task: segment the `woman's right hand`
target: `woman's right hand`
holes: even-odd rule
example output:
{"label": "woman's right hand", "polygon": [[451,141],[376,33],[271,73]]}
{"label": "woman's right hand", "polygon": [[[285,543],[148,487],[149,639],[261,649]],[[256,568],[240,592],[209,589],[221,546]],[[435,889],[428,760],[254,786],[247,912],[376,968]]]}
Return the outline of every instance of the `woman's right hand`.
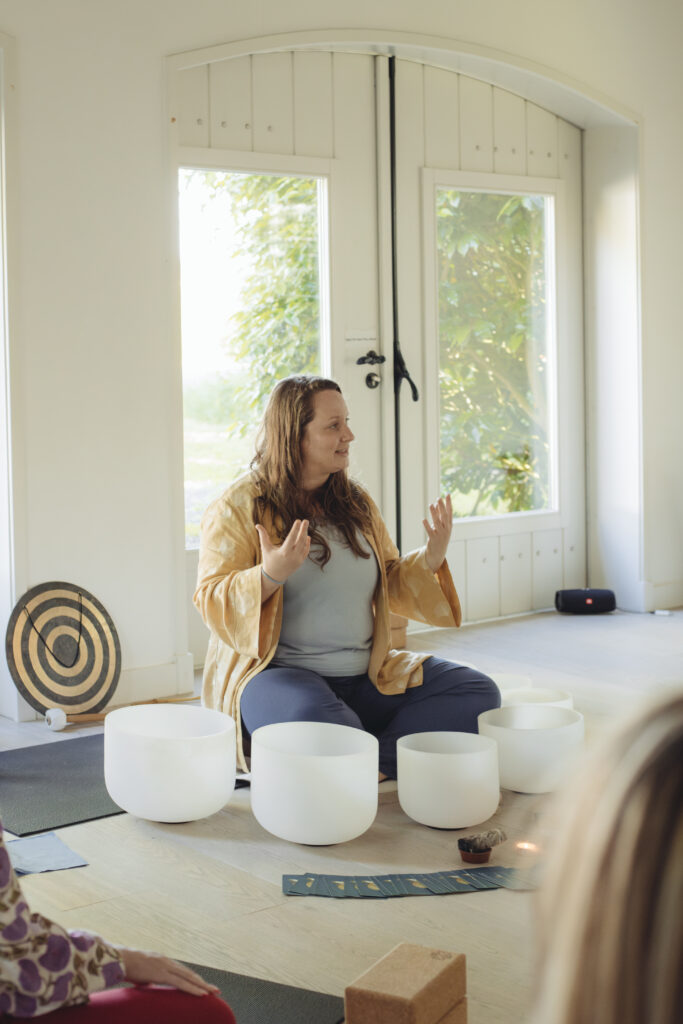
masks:
{"label": "woman's right hand", "polygon": [[309,521],[296,519],[282,545],[273,545],[267,532],[261,524],[256,524],[256,529],[259,535],[262,555],[262,566],[265,573],[274,580],[283,583],[304,563],[309,554],[311,539],[308,533]]}

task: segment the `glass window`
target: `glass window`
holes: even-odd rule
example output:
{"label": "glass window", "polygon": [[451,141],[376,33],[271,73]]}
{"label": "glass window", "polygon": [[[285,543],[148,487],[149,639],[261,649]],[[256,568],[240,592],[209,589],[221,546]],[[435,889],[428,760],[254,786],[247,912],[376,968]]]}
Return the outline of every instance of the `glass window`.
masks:
{"label": "glass window", "polygon": [[554,348],[553,277],[553,197],[544,195],[508,194],[442,187],[436,188],[440,429],[440,472],[442,493],[452,493],[455,512],[458,517],[481,517],[550,509],[554,504],[554,468],[551,457],[551,370]]}
{"label": "glass window", "polygon": [[198,547],[200,517],[209,503],[249,466],[256,429],[268,395],[277,380],[292,373],[320,373],[323,351],[327,345],[325,261],[323,241],[326,229],[326,182],[324,178],[182,168],[179,173],[180,242],[183,372],[186,546]]}

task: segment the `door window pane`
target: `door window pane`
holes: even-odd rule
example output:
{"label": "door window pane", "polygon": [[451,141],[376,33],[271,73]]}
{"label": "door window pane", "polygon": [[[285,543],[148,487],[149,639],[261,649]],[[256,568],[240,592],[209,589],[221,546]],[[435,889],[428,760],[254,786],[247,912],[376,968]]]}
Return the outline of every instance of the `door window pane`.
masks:
{"label": "door window pane", "polygon": [[436,188],[439,343],[440,469],[442,493],[451,493],[458,517],[480,517],[549,509],[554,505],[551,424],[551,371],[554,350],[552,296],[552,238],[553,198],[545,195],[505,194],[441,187]]}
{"label": "door window pane", "polygon": [[323,353],[327,351],[325,248],[326,218],[326,181],[320,178],[182,168],[179,173],[180,244],[183,370],[186,546],[198,547],[200,519],[205,508],[247,467],[253,451],[254,437],[266,400],[276,381],[292,373],[320,373]]}

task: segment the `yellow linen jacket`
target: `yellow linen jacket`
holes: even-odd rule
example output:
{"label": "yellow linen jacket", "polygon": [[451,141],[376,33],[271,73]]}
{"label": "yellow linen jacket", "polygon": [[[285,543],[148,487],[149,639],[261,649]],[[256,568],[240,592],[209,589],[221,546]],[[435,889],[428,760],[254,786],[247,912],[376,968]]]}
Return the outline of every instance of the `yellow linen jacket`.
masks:
{"label": "yellow linen jacket", "polygon": [[[270,598],[261,604],[261,549],[253,517],[253,505],[256,489],[250,473],[238,480],[207,508],[202,520],[198,578],[193,601],[211,632],[203,679],[202,704],[229,714],[237,725],[237,765],[246,771],[241,732],[240,697],[249,680],[266,667],[276,651],[282,622],[283,590],[280,586]],[[374,625],[368,673],[371,680],[383,694],[397,694],[422,683],[422,663],[430,654],[390,650],[390,611],[436,626],[460,626],[461,612],[458,596],[446,561],[435,574],[427,567],[424,547],[400,557],[375,504],[366,494],[372,513],[372,529],[366,538],[378,561],[379,579],[374,598]],[[274,543],[278,541],[271,521],[263,523]]]}

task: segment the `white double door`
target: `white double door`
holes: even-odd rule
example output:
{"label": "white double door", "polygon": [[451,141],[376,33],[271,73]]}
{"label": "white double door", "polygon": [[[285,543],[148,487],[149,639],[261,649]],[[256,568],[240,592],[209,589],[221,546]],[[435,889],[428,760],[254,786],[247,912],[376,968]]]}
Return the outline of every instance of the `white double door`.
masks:
{"label": "white double door", "polygon": [[[545,507],[529,512],[458,518],[449,553],[466,618],[472,620],[548,607],[558,587],[585,584],[585,526],[581,308],[581,138],[579,130],[544,110],[488,84],[427,65],[399,60],[395,63],[396,191],[396,297],[399,341],[406,365],[421,397],[415,403],[405,381],[400,396],[402,549],[409,550],[424,542],[423,515],[440,490],[440,312],[435,195],[442,188],[552,195],[553,219],[549,229],[551,326],[549,333],[548,440],[553,476]],[[179,72],[175,83],[179,164],[321,176],[326,185],[329,233],[326,243],[327,349],[322,367],[342,384],[356,438],[351,469],[377,500],[391,530],[396,524],[396,489],[393,372],[393,314],[389,59],[360,54],[297,51],[234,58]],[[357,362],[372,351],[386,358],[380,365]]]}

